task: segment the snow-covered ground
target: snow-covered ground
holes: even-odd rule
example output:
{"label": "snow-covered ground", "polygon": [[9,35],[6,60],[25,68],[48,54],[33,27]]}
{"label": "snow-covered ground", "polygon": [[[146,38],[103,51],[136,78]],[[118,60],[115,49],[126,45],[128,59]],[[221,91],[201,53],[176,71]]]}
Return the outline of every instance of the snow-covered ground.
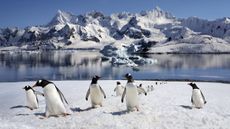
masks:
{"label": "snow-covered ground", "polygon": [[[100,129],[104,128],[113,129],[148,129],[208,129],[230,129],[230,98],[229,94],[230,88],[230,84],[199,82],[196,83],[206,97],[207,103],[203,109],[197,109],[191,108],[190,98],[192,93],[192,88],[186,84],[189,82],[169,82],[155,85],[155,81],[136,81],[137,84],[142,83],[144,87],[150,85],[154,85],[155,89],[150,92],[149,91],[147,96],[141,95],[139,96],[140,102],[140,111],[127,113],[125,103],[120,102],[120,97],[115,96],[114,89],[116,84],[116,80],[99,80],[99,83],[106,93],[107,97],[102,108],[90,109],[90,103],[85,100],[85,95],[90,83],[89,79],[88,81],[54,81],[54,82],[64,94],[69,102],[69,106],[73,114],[66,117],[51,117],[47,119],[39,119],[45,110],[45,102],[43,97],[39,96],[40,108],[32,111],[26,108],[24,108],[26,99],[24,90],[22,88],[26,85],[31,85],[35,82],[24,82],[0,83],[0,129],[38,129],[36,128],[48,129],[54,128],[61,129]],[[126,81],[121,79],[121,83],[125,86]]]}

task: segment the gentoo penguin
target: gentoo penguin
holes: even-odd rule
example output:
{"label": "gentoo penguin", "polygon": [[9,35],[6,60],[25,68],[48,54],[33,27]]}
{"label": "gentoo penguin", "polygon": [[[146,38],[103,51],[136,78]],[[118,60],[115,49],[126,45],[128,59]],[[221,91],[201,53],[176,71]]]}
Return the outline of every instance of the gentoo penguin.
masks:
{"label": "gentoo penguin", "polygon": [[119,81],[117,81],[117,85],[115,89],[114,88],[114,92],[116,92],[116,96],[121,96],[124,90],[124,85],[123,87]]}
{"label": "gentoo penguin", "polygon": [[58,89],[54,83],[43,79],[44,80],[38,80],[33,87],[42,87],[43,89],[46,105],[45,117],[54,116],[62,115],[65,116],[70,114],[67,112],[65,105],[64,106],[65,102],[67,105],[68,103],[65,98],[62,92]]}
{"label": "gentoo penguin", "polygon": [[137,87],[138,93],[139,94],[145,93],[143,94],[147,95],[147,93],[143,87],[142,88],[142,84],[141,84]]}
{"label": "gentoo penguin", "polygon": [[38,104],[38,99],[34,89],[30,86],[26,86],[22,89],[25,89],[26,94],[27,106],[29,109],[34,110],[32,109],[36,109],[40,106]]}
{"label": "gentoo penguin", "polygon": [[151,90],[151,86],[149,84],[147,87],[147,92],[150,92]]}
{"label": "gentoo penguin", "polygon": [[187,84],[190,85],[193,89],[191,99],[192,104],[196,107],[194,108],[202,108],[207,102],[205,99],[205,98],[202,92],[197,86],[195,83],[191,83]]}
{"label": "gentoo penguin", "polygon": [[93,108],[102,107],[102,106],[103,96],[105,100],[106,96],[106,95],[102,88],[101,88],[99,84],[97,84],[98,79],[100,79],[100,77],[96,75],[92,78],[92,80],[88,90],[86,94],[86,101],[88,101],[88,98],[90,94],[91,104]]}
{"label": "gentoo penguin", "polygon": [[127,82],[126,86],[122,95],[121,102],[123,103],[125,95],[126,97],[126,102],[127,110],[130,111],[139,111],[138,93],[137,87],[135,83],[134,82],[132,75],[129,73],[128,72],[125,76],[127,80]]}
{"label": "gentoo penguin", "polygon": [[154,89],[154,86],[152,84],[151,86],[151,91],[155,90]]}

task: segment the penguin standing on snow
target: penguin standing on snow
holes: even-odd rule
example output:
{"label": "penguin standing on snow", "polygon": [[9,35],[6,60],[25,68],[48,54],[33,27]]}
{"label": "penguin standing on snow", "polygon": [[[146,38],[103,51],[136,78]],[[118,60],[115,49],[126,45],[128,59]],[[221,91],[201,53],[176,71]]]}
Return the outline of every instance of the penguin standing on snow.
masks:
{"label": "penguin standing on snow", "polygon": [[[38,104],[38,100],[37,96],[38,92],[34,90],[31,86],[26,86],[23,88],[26,92],[26,97],[27,103],[27,107],[32,110],[35,109],[36,109],[40,106]],[[42,95],[44,96],[43,93]]]}
{"label": "penguin standing on snow", "polygon": [[64,106],[65,102],[67,105],[68,103],[65,98],[62,92],[58,89],[54,83],[46,80],[38,80],[33,87],[42,87],[43,89],[46,105],[45,117],[54,116],[62,115],[65,116],[70,114],[67,112],[65,105]]}
{"label": "penguin standing on snow", "polygon": [[99,84],[97,84],[97,82],[100,78],[99,76],[95,75],[92,79],[92,81],[88,90],[86,94],[86,101],[88,101],[88,98],[90,94],[91,104],[93,108],[102,107],[103,97],[105,100],[106,96],[106,95],[102,88],[101,88]]}
{"label": "penguin standing on snow", "polygon": [[121,96],[124,90],[124,88],[119,81],[117,81],[117,85],[115,89],[114,88],[114,92],[116,92],[116,96]]}
{"label": "penguin standing on snow", "polygon": [[139,95],[143,93],[146,95],[147,95],[147,93],[143,87],[142,88],[142,84],[141,83],[138,87],[137,85],[138,95]]}
{"label": "penguin standing on snow", "polygon": [[128,72],[125,76],[127,80],[127,82],[126,86],[122,95],[121,102],[123,103],[125,95],[126,97],[126,102],[127,110],[130,111],[139,111],[138,93],[138,90],[136,84],[134,82],[132,75],[129,73]]}
{"label": "penguin standing on snow", "polygon": [[191,99],[192,104],[197,108],[202,108],[207,102],[205,99],[205,98],[202,92],[197,86],[195,83],[190,83],[187,85],[190,85],[193,89]]}

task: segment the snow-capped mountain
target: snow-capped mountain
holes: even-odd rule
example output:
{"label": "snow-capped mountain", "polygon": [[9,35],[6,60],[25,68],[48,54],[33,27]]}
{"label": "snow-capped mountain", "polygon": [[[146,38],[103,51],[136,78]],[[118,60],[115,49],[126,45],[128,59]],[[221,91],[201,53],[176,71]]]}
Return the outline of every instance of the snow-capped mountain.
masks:
{"label": "snow-capped mountain", "polygon": [[0,29],[0,50],[9,48],[10,47],[29,50],[50,49],[99,49],[103,51],[103,48],[114,48],[112,47],[104,47],[108,45],[116,47],[119,50],[123,50],[129,53],[162,53],[166,52],[187,53],[207,53],[230,52],[230,18],[224,18],[211,21],[206,20],[195,17],[192,17],[181,19],[175,17],[169,13],[162,10],[157,6],[154,10],[148,11],[143,11],[135,14],[126,12],[113,14],[106,16],[103,13],[94,11],[83,15],[76,15],[59,10],[52,20],[47,25],[39,26],[33,26],[22,29],[16,28],[10,28]]}

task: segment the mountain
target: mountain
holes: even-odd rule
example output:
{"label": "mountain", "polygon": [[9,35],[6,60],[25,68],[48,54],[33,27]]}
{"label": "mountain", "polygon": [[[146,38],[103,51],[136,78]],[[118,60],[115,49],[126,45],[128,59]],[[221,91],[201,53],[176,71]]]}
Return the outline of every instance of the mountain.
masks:
{"label": "mountain", "polygon": [[123,50],[128,53],[207,53],[230,53],[230,18],[227,17],[211,21],[195,17],[183,18],[183,19],[174,17],[171,13],[161,10],[158,6],[153,10],[147,11],[143,11],[139,13],[129,13],[127,12],[111,14],[110,16],[105,16],[103,13],[95,11],[81,15],[76,15],[59,10],[57,13],[47,25],[39,26],[33,26],[22,29],[16,28],[4,28],[0,29],[0,50],[12,48],[29,50],[52,49],[97,49],[101,50],[114,47],[104,47],[107,46],[113,46],[119,50]]}

